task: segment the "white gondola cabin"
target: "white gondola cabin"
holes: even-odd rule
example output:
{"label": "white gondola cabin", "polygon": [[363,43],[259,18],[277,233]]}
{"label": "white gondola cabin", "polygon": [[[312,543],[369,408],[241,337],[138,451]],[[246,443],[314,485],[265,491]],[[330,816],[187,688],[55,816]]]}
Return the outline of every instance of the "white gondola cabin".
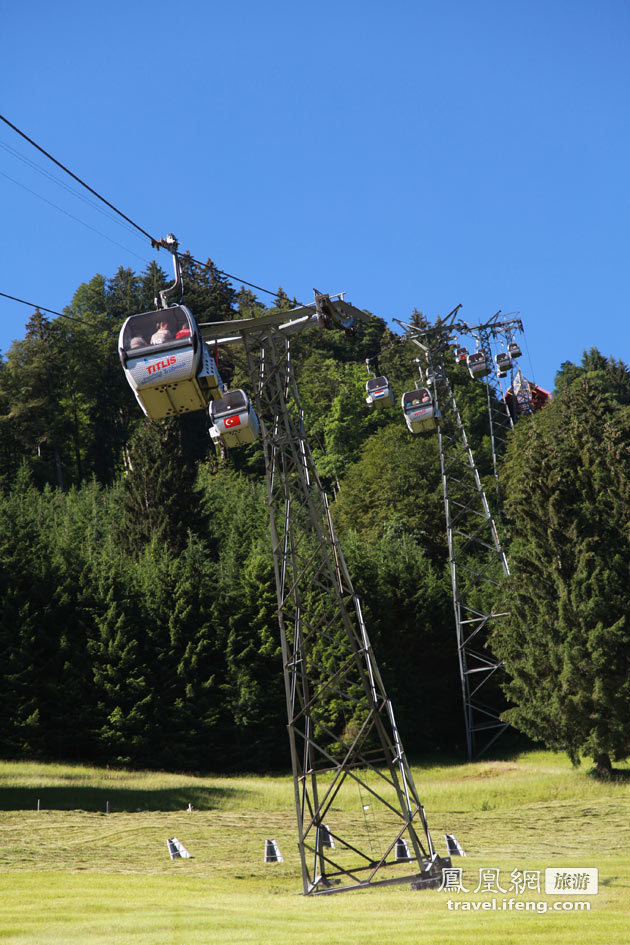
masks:
{"label": "white gondola cabin", "polygon": [[426,371],[426,380],[428,384],[433,384],[440,380],[443,380],[445,376],[444,370],[442,365],[438,365],[433,368],[429,366]]}
{"label": "white gondola cabin", "polygon": [[202,338],[194,318],[188,308],[181,304],[150,312],[130,316],[122,326],[119,338],[119,354],[128,382],[145,414],[152,419],[158,419],[205,408],[210,400],[221,396],[223,387],[216,363]]}
{"label": "white gondola cabin", "polygon": [[366,384],[366,393],[367,391],[366,403],[373,408],[381,408],[394,405],[394,395],[387,378],[383,376],[370,378]]}
{"label": "white gondola cabin", "polygon": [[467,360],[467,364],[471,377],[485,377],[490,373],[490,369],[483,351],[478,351],[468,355]]}
{"label": "white gondola cabin", "polygon": [[434,429],[436,424],[436,420],[439,415],[429,391],[425,387],[403,393],[401,404],[406,423],[410,432],[415,434]]}
{"label": "white gondola cabin", "polygon": [[259,429],[259,422],[247,394],[241,388],[227,392],[221,399],[211,401],[209,408],[210,418],[213,425],[210,430],[210,434],[213,439],[220,439],[226,447],[236,447],[249,444],[257,440]]}
{"label": "white gondola cabin", "polygon": [[505,352],[500,352],[495,355],[495,360],[497,371],[499,377],[506,377],[508,371],[513,367],[511,356]]}
{"label": "white gondola cabin", "polygon": [[520,346],[515,342],[510,342],[507,347],[508,353],[513,360],[522,356],[522,352]]}
{"label": "white gondola cabin", "polygon": [[458,346],[460,347],[456,347],[454,352],[455,360],[458,364],[466,363],[469,353],[467,348],[463,346]]}

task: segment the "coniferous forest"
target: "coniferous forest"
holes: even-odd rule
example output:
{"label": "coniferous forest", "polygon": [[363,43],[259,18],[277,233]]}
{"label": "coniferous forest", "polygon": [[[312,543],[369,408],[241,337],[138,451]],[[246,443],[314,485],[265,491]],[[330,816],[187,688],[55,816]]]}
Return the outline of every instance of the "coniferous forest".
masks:
{"label": "coniferous forest", "polygon": [[[61,319],[32,313],[23,338],[0,359],[0,750],[4,757],[59,759],[199,771],[264,770],[289,767],[284,688],[261,443],[220,455],[211,444],[204,412],[155,423],[145,419],[122,373],[117,350],[118,331],[126,316],[154,309],[154,298],[169,280],[154,262],[141,275],[122,267],[110,280],[98,275],[79,287]],[[627,591],[630,584],[630,373],[625,363],[591,349],[578,364],[560,364],[552,404],[519,420],[500,461],[504,511],[499,525],[512,570],[508,591],[510,616],[493,632],[492,652],[505,661],[504,706],[515,733],[567,752],[574,762],[591,757],[603,773],[630,753],[630,634]],[[465,743],[437,436],[409,436],[399,409],[369,412],[365,404],[365,358],[376,355],[399,400],[417,376],[409,346],[377,316],[352,339],[340,332],[308,329],[294,339],[292,351],[311,445],[386,685],[409,754],[463,753]],[[237,291],[209,260],[203,268],[184,256],[184,302],[201,322],[261,315],[266,307],[248,290]],[[494,494],[485,387],[453,362],[449,374],[480,473]],[[221,354],[220,371],[231,387],[249,387],[242,354]],[[279,289],[274,306],[290,309],[292,301]]]}

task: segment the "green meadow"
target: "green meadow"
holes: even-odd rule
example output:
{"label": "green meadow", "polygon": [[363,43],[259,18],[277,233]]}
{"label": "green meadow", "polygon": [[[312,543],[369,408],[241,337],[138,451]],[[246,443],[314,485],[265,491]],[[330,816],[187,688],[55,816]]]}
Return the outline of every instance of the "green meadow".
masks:
{"label": "green meadow", "polygon": [[[455,833],[467,855],[453,860],[467,892],[411,891],[407,884],[314,897],[302,896],[290,776],[205,777],[51,764],[0,762],[0,942],[21,945],[171,945],[270,943],[397,945],[540,943],[626,945],[630,938],[630,768],[624,765],[611,782],[596,781],[587,768],[573,769],[565,756],[533,751],[505,761],[414,766],[414,775],[437,849],[445,853],[444,832]],[[595,895],[545,895],[544,870],[550,868],[598,868],[600,891]],[[359,797],[348,793],[333,813],[346,831],[378,831],[378,810],[368,824]],[[191,859],[170,860],[165,839],[175,836],[188,848]],[[276,838],[285,861],[264,864],[264,839]],[[541,891],[516,887],[523,874],[541,879]]]}

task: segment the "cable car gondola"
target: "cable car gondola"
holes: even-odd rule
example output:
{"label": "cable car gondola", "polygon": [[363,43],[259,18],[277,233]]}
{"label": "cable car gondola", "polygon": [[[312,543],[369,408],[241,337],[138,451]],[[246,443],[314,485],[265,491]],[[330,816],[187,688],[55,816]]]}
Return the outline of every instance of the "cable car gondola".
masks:
{"label": "cable car gondola", "polygon": [[436,409],[433,399],[428,389],[420,388],[403,393],[401,404],[408,429],[412,434],[434,429],[439,413]]}
{"label": "cable car gondola", "polygon": [[394,396],[388,380],[385,376],[380,376],[371,378],[366,382],[366,391],[368,395],[365,402],[372,408],[381,408],[394,405]]}
{"label": "cable car gondola", "polygon": [[443,380],[445,376],[444,370],[442,365],[438,365],[434,368],[428,367],[426,371],[426,380],[428,384],[433,384],[440,380]]}
{"label": "cable car gondola", "polygon": [[259,429],[259,422],[247,394],[241,389],[236,389],[226,393],[221,399],[211,401],[209,408],[210,419],[213,425],[210,429],[210,434],[213,440],[220,439],[226,447],[235,447],[249,444],[257,440]]}
{"label": "cable car gondola", "polygon": [[485,355],[483,351],[478,351],[468,355],[467,360],[467,364],[469,371],[471,377],[485,377],[490,373],[490,369],[487,363]]}
{"label": "cable car gondola", "polygon": [[144,413],[153,420],[205,408],[211,399],[222,395],[223,386],[215,360],[203,340],[196,322],[189,309],[182,305],[176,305],[145,313],[130,316],[122,326],[119,338],[119,355],[126,377]]}
{"label": "cable car gondola", "polygon": [[510,355],[505,352],[500,352],[495,355],[495,360],[498,376],[502,378],[507,376],[507,372],[512,368],[513,364]]}
{"label": "cable car gondola", "polygon": [[469,354],[468,349],[464,346],[460,346],[455,348],[454,354],[456,363],[461,364],[466,363]]}
{"label": "cable car gondola", "polygon": [[513,360],[522,356],[522,352],[520,346],[515,342],[510,342],[507,347],[508,353]]}

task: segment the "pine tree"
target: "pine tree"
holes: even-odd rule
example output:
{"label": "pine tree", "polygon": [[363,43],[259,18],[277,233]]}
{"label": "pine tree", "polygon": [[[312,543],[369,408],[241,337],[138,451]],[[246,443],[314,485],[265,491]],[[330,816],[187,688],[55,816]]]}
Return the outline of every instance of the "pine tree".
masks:
{"label": "pine tree", "polygon": [[106,297],[107,308],[116,318],[123,319],[142,311],[141,278],[130,268],[121,266],[113,277],[108,281]]}
{"label": "pine tree", "polygon": [[159,292],[165,288],[169,283],[166,274],[156,261],[152,260],[147,266],[141,277],[139,296],[139,307],[138,312],[147,312],[155,310],[159,305]]}
{"label": "pine tree", "polygon": [[238,292],[235,299],[238,312],[238,317],[243,318],[258,317],[263,314],[265,307],[251,290],[243,286]]}
{"label": "pine tree", "polygon": [[226,628],[219,615],[218,600],[220,592],[216,564],[207,543],[191,536],[176,565],[176,579],[171,598],[168,622],[171,663],[173,670],[168,708],[169,729],[172,733],[171,743],[164,746],[162,754],[168,764],[195,770],[227,770],[230,755],[229,732],[229,711],[224,699]]}
{"label": "pine tree", "polygon": [[185,463],[180,428],[176,418],[159,422],[145,421],[139,425],[130,445],[131,469],[122,482],[121,490],[122,502],[121,539],[127,548],[134,553],[153,540],[163,543],[176,554],[185,547],[189,529],[197,530],[202,526],[201,510],[194,488],[195,469]]}
{"label": "pine tree", "polygon": [[23,460],[20,441],[16,424],[12,422],[10,414],[12,397],[10,376],[5,359],[0,358],[0,493],[6,489],[15,477],[20,465]]}
{"label": "pine tree", "polygon": [[[125,764],[135,764],[149,757],[146,705],[150,698],[150,685],[147,675],[148,658],[142,597],[136,585],[137,563],[128,561],[126,566],[121,555],[114,555],[113,560],[102,562],[96,591],[89,651],[96,699],[95,718],[93,729],[93,753],[100,760]],[[159,719],[153,719],[153,725],[159,725]],[[159,754],[153,758],[158,761]]]}
{"label": "pine tree", "polygon": [[515,705],[505,715],[516,727],[552,747],[565,750],[575,763],[582,756],[592,757],[601,771],[610,770],[611,760],[626,757],[630,751],[630,629],[627,612],[627,590],[630,573],[630,538],[626,514],[630,499],[630,412],[611,398],[606,386],[591,375],[584,375],[565,386],[550,406],[516,428],[505,471],[507,506],[513,538],[511,557],[511,617],[496,628],[493,651],[504,660],[511,679],[505,690]]}
{"label": "pine tree", "polygon": [[[67,353],[65,365],[66,408],[69,415],[74,440],[81,465],[79,479],[95,475],[101,483],[111,482],[123,467],[124,450],[131,432],[142,416],[122,371],[117,350],[118,335],[123,317],[108,310],[108,293],[104,276],[97,275],[90,282],[80,285],[65,312],[72,320],[63,321]],[[131,280],[130,271],[122,270],[127,275]]]}
{"label": "pine tree", "polygon": [[463,737],[457,650],[452,611],[452,600],[448,570],[434,565],[420,546],[399,524],[394,523],[380,539],[365,541],[355,532],[344,535],[344,548],[355,588],[360,597],[363,612],[387,692],[395,708],[397,721],[407,750],[413,752],[452,748]]}
{"label": "pine tree", "polygon": [[286,763],[286,713],[277,617],[277,603],[269,538],[268,513],[263,486],[229,470],[212,475],[206,466],[199,475],[204,507],[210,524],[211,551],[214,562],[213,579],[217,597],[215,622],[225,659],[224,676],[217,675],[226,714],[221,725],[227,734],[224,758],[232,766],[243,770],[261,766],[265,768]]}
{"label": "pine tree", "polygon": [[228,587],[224,598],[223,609],[227,623],[225,696],[232,719],[235,738],[232,747],[232,764],[241,769],[267,769],[288,763],[288,747],[286,743],[286,708],[279,632],[277,620],[277,599],[269,539],[265,537],[252,544],[242,567],[239,581]]}
{"label": "pine tree", "polygon": [[395,526],[412,536],[433,561],[444,561],[446,553],[446,543],[438,445],[436,436],[411,437],[400,423],[391,423],[367,439],[358,462],[347,469],[333,507],[333,514],[341,530],[348,531],[355,528],[365,541],[381,538]]}
{"label": "pine tree", "polygon": [[64,496],[48,487],[40,494],[23,470],[18,477],[12,495],[2,501],[0,521],[0,628],[3,673],[2,692],[9,698],[4,707],[6,745],[10,752],[20,751],[30,756],[81,758],[89,748],[89,734],[92,705],[89,662],[86,656],[86,600],[90,594],[85,585],[82,551],[77,542],[69,539],[68,504],[75,501],[73,494]]}
{"label": "pine tree", "polygon": [[193,262],[189,253],[183,253],[180,258],[184,288],[183,302],[191,311],[198,322],[224,321],[234,317],[234,308],[236,297],[236,292],[227,277],[223,276],[211,259],[202,264]]}
{"label": "pine tree", "polygon": [[287,294],[282,287],[279,287],[276,294],[275,303],[275,308],[282,310],[287,310],[291,308],[293,303],[292,303]]}
{"label": "pine tree", "polygon": [[59,325],[51,322],[37,309],[27,323],[25,340],[12,343],[3,373],[5,397],[8,401],[9,410],[3,419],[3,426],[10,426],[10,435],[18,440],[21,445],[22,455],[32,460],[32,467],[40,482],[54,482],[62,490],[66,484],[64,473],[67,445],[71,438],[71,427],[69,417],[62,405],[64,390],[63,381],[67,351],[64,335]]}

